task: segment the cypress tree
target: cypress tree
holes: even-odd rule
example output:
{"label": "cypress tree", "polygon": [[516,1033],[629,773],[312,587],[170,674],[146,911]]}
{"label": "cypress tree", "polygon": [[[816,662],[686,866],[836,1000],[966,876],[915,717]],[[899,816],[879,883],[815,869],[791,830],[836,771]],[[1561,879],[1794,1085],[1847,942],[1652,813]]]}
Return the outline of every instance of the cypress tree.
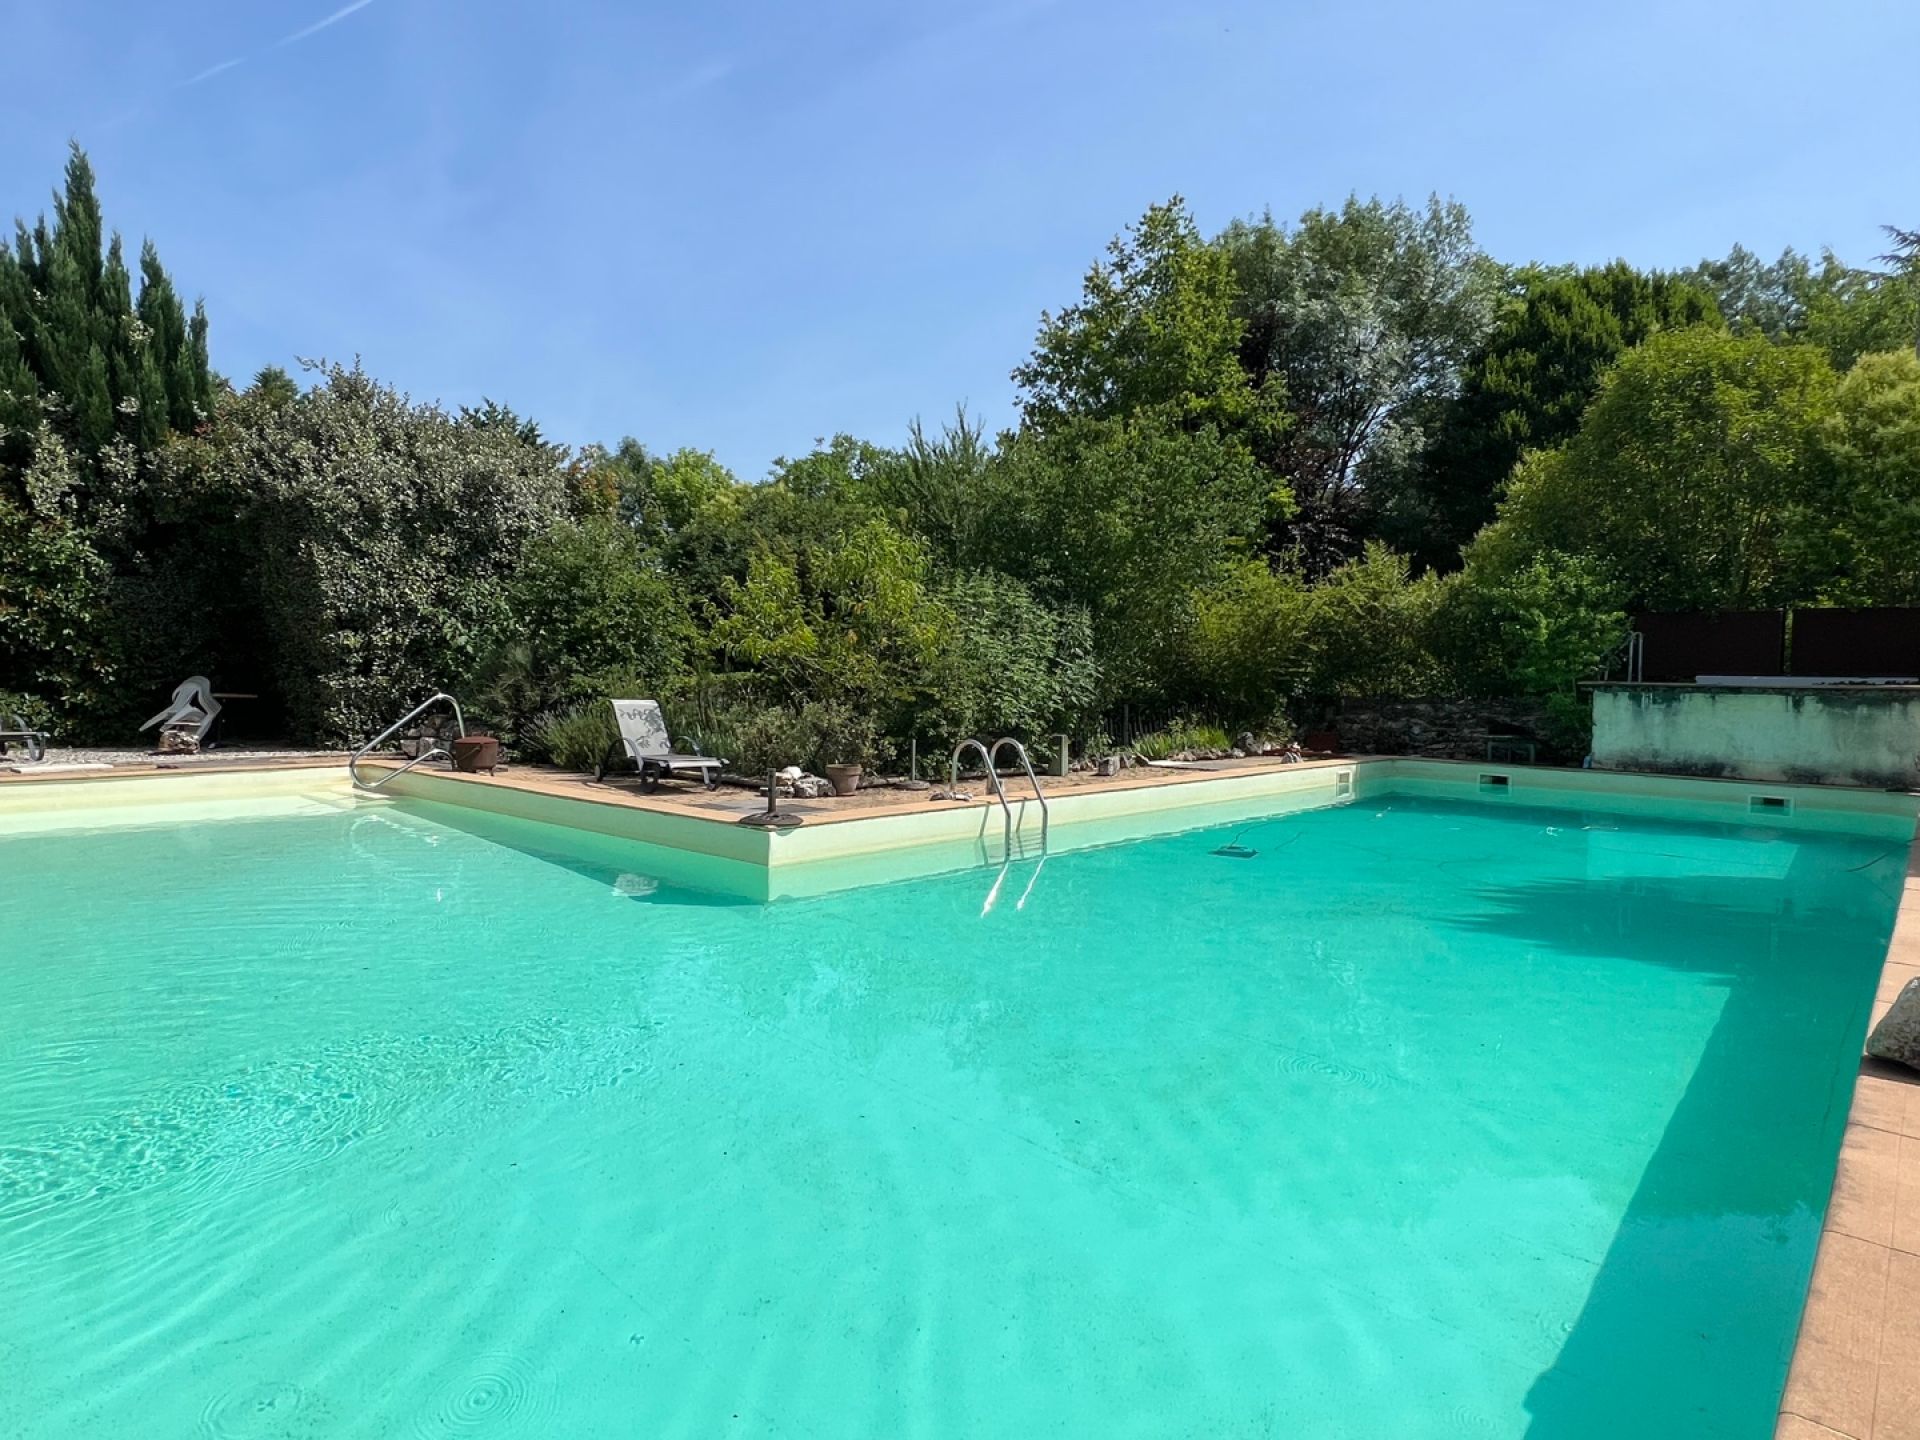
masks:
{"label": "cypress tree", "polygon": [[104,279],[102,253],[105,236],[101,211],[95,192],[93,171],[83,151],[74,143],[66,167],[64,193],[55,196],[55,224],[51,244],[74,260],[89,306],[97,311],[100,306]]}
{"label": "cypress tree", "polygon": [[90,455],[119,433],[145,449],[161,443],[168,429],[190,430],[212,406],[205,311],[197,305],[191,323],[152,243],[142,244],[137,301],[121,238],[105,229],[91,164],[76,144],[68,159],[63,188],[54,196],[52,224],[44,214],[31,226],[19,219],[11,251],[0,244],[0,426],[30,428],[39,420],[40,399],[80,456]]}
{"label": "cypress tree", "polygon": [[30,288],[25,273],[10,248],[0,243],[0,455],[9,454],[13,447],[7,442],[30,433],[38,423],[40,385],[28,358],[24,329],[30,322]]}
{"label": "cypress tree", "polygon": [[44,386],[61,397],[75,443],[84,451],[92,452],[111,439],[115,412],[108,381],[105,354],[96,339],[96,309],[89,303],[92,286],[84,268],[68,247],[56,246],[48,262],[49,282],[35,336],[38,366]]}
{"label": "cypress tree", "polygon": [[194,402],[201,417],[211,416],[213,407],[213,373],[211,369],[208,342],[209,325],[203,301],[197,299],[189,326],[190,367],[194,382]]}
{"label": "cypress tree", "polygon": [[139,315],[147,329],[158,367],[164,379],[168,423],[177,430],[189,430],[196,423],[199,383],[193,372],[193,357],[183,307],[150,239],[143,246],[141,260],[142,282],[139,303]]}

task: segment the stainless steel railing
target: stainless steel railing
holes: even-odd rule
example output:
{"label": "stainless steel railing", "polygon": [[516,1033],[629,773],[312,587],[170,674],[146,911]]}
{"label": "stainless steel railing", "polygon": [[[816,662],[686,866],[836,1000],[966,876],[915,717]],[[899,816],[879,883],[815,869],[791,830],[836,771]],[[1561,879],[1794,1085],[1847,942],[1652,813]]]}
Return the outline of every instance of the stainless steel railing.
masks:
{"label": "stainless steel railing", "polygon": [[349,759],[348,766],[353,785],[358,790],[377,791],[395,778],[424,762],[438,758],[451,759],[450,751],[437,745],[410,758],[407,763],[382,775],[379,779],[370,782],[363,778],[358,768],[361,760],[438,703],[444,702],[452,708],[458,734],[463,738],[466,733],[463,716],[457,699],[446,692],[437,692],[354,752]]}

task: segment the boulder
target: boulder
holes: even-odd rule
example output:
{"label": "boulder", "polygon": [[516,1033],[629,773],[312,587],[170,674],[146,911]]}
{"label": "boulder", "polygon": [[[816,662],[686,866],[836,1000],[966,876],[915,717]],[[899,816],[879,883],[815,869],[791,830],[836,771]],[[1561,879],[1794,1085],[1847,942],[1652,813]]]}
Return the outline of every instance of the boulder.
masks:
{"label": "boulder", "polygon": [[1887,1013],[1874,1028],[1865,1047],[1870,1056],[1920,1070],[1920,978],[1909,980],[1896,997]]}

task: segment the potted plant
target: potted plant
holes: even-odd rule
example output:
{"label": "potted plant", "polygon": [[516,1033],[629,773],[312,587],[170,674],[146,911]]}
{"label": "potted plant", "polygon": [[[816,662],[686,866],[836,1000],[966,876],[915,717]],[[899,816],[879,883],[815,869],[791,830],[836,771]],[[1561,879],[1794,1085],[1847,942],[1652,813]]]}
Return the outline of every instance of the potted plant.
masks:
{"label": "potted plant", "polygon": [[838,796],[851,796],[858,792],[866,764],[872,759],[878,736],[872,721],[845,708],[835,706],[825,708],[820,727],[819,751],[825,761],[823,772]]}

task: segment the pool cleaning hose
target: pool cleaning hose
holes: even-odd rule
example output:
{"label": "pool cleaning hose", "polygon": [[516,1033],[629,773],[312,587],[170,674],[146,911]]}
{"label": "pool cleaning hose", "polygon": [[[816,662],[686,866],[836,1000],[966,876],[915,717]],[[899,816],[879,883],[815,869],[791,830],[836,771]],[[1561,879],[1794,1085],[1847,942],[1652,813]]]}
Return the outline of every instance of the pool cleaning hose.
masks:
{"label": "pool cleaning hose", "polygon": [[[1266,826],[1280,823],[1289,817],[1275,817],[1244,828],[1238,832],[1226,843],[1212,850],[1210,854],[1227,858],[1251,859],[1258,855],[1258,850],[1240,843],[1243,837]],[[1301,832],[1295,830],[1276,849],[1283,849],[1298,839]]]}

